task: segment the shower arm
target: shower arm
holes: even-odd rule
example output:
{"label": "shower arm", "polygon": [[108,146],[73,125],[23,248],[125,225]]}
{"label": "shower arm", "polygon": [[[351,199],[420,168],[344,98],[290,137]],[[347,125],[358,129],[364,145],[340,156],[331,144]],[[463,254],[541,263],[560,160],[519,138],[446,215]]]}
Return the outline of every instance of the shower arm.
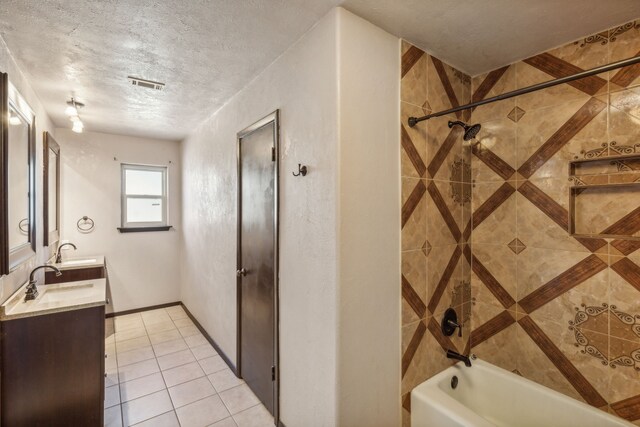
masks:
{"label": "shower arm", "polygon": [[635,56],[630,58],[584,71],[571,75],[522,88],[489,98],[427,115],[420,117],[409,117],[408,125],[413,128],[419,122],[433,118],[473,108],[498,101],[507,99],[536,91],[588,77],[605,72],[616,69],[640,63],[640,56]]}

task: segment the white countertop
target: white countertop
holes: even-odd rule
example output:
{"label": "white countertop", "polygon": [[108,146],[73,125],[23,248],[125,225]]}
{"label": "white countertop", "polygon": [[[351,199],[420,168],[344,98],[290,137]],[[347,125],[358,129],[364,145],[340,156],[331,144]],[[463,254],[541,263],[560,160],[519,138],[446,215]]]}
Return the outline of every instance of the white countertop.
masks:
{"label": "white countertop", "polygon": [[52,265],[63,271],[63,270],[82,269],[89,268],[102,267],[105,265],[105,261],[104,256],[86,256],[82,257],[73,257],[67,258],[63,257],[62,263],[49,263],[49,265]]}
{"label": "white countertop", "polygon": [[6,302],[0,306],[0,321],[29,317],[74,310],[102,305],[106,304],[106,278],[46,285],[42,284],[38,286],[39,294],[36,299],[24,302],[28,282],[18,289]]}

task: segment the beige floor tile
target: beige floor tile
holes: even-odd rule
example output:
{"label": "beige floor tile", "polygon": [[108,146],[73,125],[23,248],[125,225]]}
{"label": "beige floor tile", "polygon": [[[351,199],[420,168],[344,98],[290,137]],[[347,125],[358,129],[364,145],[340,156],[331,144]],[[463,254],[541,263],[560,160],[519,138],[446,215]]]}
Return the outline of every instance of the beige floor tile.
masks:
{"label": "beige floor tile", "polygon": [[174,406],[176,409],[217,393],[209,381],[206,377],[202,377],[195,380],[177,385],[168,389]]}
{"label": "beige floor tile", "polygon": [[141,348],[119,353],[117,359],[117,363],[120,367],[147,360],[155,358],[155,355],[151,346]]}
{"label": "beige floor tile", "polygon": [[134,317],[119,316],[114,319],[114,326],[115,330],[119,332],[124,330],[129,329],[144,327],[144,324],[140,315],[141,314],[136,314],[132,316]]}
{"label": "beige floor tile", "polygon": [[199,330],[196,326],[192,325],[190,326],[180,327],[178,328],[181,335],[186,338],[187,337],[196,335],[201,334]]}
{"label": "beige floor tile", "polygon": [[159,365],[161,370],[165,370],[190,363],[197,361],[190,349],[184,350],[168,354],[157,358]]}
{"label": "beige floor tile", "polygon": [[152,374],[160,371],[159,367],[155,359],[148,360],[136,363],[119,368],[118,372],[119,382],[125,382],[130,381],[138,378]]}
{"label": "beige floor tile", "polygon": [[257,398],[246,384],[241,385],[222,392],[219,394],[225,405],[231,414],[236,414],[260,403],[259,399]]}
{"label": "beige floor tile", "polygon": [[119,383],[118,372],[117,368],[111,368],[110,370],[106,370],[105,373],[105,388],[110,387]]}
{"label": "beige floor tile", "polygon": [[242,384],[244,384],[244,381],[236,376],[229,368],[216,372],[207,376],[218,393],[224,391]]}
{"label": "beige floor tile", "polygon": [[176,329],[176,325],[173,322],[169,321],[168,322],[154,323],[146,326],[147,333],[150,335],[162,332]]}
{"label": "beige floor tile", "polygon": [[128,426],[150,419],[170,411],[174,408],[173,407],[167,390],[163,390],[158,392],[127,402],[122,405],[123,419],[125,425]]}
{"label": "beige floor tile", "polygon": [[199,364],[207,375],[226,369],[228,369],[228,367],[224,361],[220,356],[214,356],[206,359],[199,360]]}
{"label": "beige floor tile", "polygon": [[118,405],[105,409],[104,414],[104,427],[122,427],[122,416],[121,407],[122,406]]}
{"label": "beige floor tile", "polygon": [[225,406],[218,395],[214,395],[177,409],[176,411],[181,425],[183,427],[204,427],[226,418],[230,415]]}
{"label": "beige floor tile", "polygon": [[173,319],[173,323],[174,323],[176,327],[180,328],[190,326],[195,326],[193,322],[187,317],[183,318]]}
{"label": "beige floor tile", "polygon": [[188,349],[188,347],[183,338],[181,338],[176,340],[168,341],[156,344],[153,345],[154,351],[157,357],[163,356],[169,354]]}
{"label": "beige floor tile", "polygon": [[231,416],[222,420],[210,425],[209,427],[237,427],[237,425]]}
{"label": "beige floor tile", "polygon": [[163,331],[155,334],[149,335],[150,341],[151,339],[152,344],[157,344],[169,341],[173,341],[182,337],[180,333],[177,329],[171,329],[173,330]]}
{"label": "beige floor tile", "polygon": [[257,405],[253,407],[236,414],[233,417],[238,427],[271,427],[274,425],[274,421],[273,417],[263,405]]}
{"label": "beige floor tile", "polygon": [[120,396],[119,387],[116,385],[109,387],[105,388],[104,407],[107,408],[120,404]]}
{"label": "beige floor tile", "polygon": [[208,344],[208,342],[201,333],[196,335],[193,335],[185,338],[185,341],[189,347],[190,348],[192,348],[200,346],[206,344]]}
{"label": "beige floor tile", "polygon": [[191,351],[198,361],[199,360],[214,356],[218,354],[214,348],[209,344],[208,343],[206,344],[194,347],[191,348]]}
{"label": "beige floor tile", "polygon": [[144,347],[151,345],[149,338],[145,335],[145,336],[124,341],[117,343],[116,348],[117,352],[124,352]]}
{"label": "beige floor tile", "polygon": [[164,312],[161,313],[159,312],[152,315],[145,315],[143,312],[143,321],[146,327],[147,327],[154,324],[170,322],[172,320],[170,316]]}
{"label": "beige floor tile", "polygon": [[174,306],[176,307],[171,307],[166,309],[166,311],[171,318],[175,321],[175,320],[188,318],[188,316],[181,306]]}
{"label": "beige floor tile", "polygon": [[117,361],[117,357],[114,349],[114,352],[112,353],[105,352],[105,372],[110,371],[117,371],[118,364]]}
{"label": "beige floor tile", "polygon": [[167,308],[117,317],[112,320],[114,331],[105,341],[105,372],[105,426],[182,427],[198,426],[209,427],[240,427],[272,425],[272,417],[242,380],[237,378],[179,305]]}
{"label": "beige floor tile", "polygon": [[149,310],[141,312],[140,314],[143,320],[151,318],[167,316],[167,313],[165,308],[159,308],[157,309]]}
{"label": "beige floor tile", "polygon": [[115,338],[116,344],[120,342],[136,338],[145,337],[147,334],[146,330],[143,326],[142,328],[127,329],[121,332],[115,332]]}
{"label": "beige floor tile", "polygon": [[105,343],[105,354],[107,354],[109,356],[114,356],[115,358],[116,352],[116,348],[115,341],[114,343],[108,344]]}
{"label": "beige floor tile", "polygon": [[162,372],[167,387],[171,387],[191,380],[205,376],[203,371],[197,362],[192,363],[176,367]]}
{"label": "beige floor tile", "polygon": [[122,402],[133,400],[162,390],[166,388],[166,385],[162,376],[159,372],[129,381],[120,384],[120,394]]}
{"label": "beige floor tile", "polygon": [[136,424],[135,427],[180,427],[175,411],[171,411],[166,413],[150,419],[146,421]]}

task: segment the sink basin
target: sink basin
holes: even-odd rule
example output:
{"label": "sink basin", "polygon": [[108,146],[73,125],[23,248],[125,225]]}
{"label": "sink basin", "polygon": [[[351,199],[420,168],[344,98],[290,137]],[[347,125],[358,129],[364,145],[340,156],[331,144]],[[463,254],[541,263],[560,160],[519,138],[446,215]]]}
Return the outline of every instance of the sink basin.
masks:
{"label": "sink basin", "polygon": [[24,301],[25,292],[27,284],[18,289],[0,308],[0,320],[8,320],[16,318],[35,316],[45,314],[78,309],[100,305],[104,305],[106,301],[106,278],[44,285],[38,285],[39,294],[34,300]]}
{"label": "sink basin", "polygon": [[62,266],[68,266],[75,265],[92,264],[96,263],[98,260],[94,258],[90,259],[81,259],[64,261],[59,265]]}
{"label": "sink basin", "polygon": [[57,263],[51,264],[61,270],[83,269],[86,268],[100,267],[104,266],[105,261],[104,256],[98,256],[94,255],[92,256],[63,259],[61,263]]}
{"label": "sink basin", "polygon": [[67,303],[84,299],[95,293],[94,284],[75,284],[62,287],[54,288],[50,288],[45,286],[39,288],[40,296],[33,301],[38,305],[56,303]]}

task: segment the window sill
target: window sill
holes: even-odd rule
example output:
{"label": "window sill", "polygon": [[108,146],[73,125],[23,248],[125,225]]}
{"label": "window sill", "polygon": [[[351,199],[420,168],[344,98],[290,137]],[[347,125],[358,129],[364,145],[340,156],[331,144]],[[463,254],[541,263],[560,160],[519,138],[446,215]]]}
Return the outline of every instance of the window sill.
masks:
{"label": "window sill", "polygon": [[119,227],[117,228],[120,233],[124,233],[145,232],[168,231],[174,227],[171,226],[161,226],[157,227]]}

